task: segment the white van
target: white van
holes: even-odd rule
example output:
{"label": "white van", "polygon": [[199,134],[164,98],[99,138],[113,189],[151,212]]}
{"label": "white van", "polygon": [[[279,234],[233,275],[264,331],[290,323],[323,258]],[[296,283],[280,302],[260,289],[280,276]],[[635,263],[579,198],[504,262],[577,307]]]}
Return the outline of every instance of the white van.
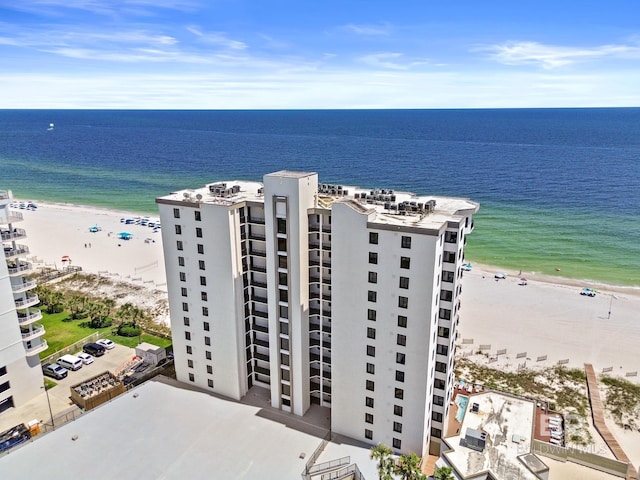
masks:
{"label": "white van", "polygon": [[81,359],[72,355],[68,354],[61,357],[57,360],[57,364],[61,365],[63,367],[73,371],[78,370],[83,367],[83,363]]}

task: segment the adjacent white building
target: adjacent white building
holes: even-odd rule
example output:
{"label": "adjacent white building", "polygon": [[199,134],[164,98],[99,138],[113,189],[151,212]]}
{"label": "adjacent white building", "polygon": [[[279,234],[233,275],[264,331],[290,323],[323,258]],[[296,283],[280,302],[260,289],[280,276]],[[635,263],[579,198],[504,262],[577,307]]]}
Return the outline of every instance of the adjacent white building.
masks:
{"label": "adjacent white building", "polygon": [[0,231],[5,261],[0,262],[0,414],[11,407],[18,406],[30,400],[42,392],[43,378],[38,354],[47,348],[47,343],[42,337],[45,332],[44,327],[36,322],[42,318],[40,311],[33,307],[40,302],[37,295],[31,294],[37,283],[24,277],[32,271],[32,264],[26,260],[30,249],[21,243],[26,237],[25,230],[17,227],[23,218],[22,213],[9,208],[13,201],[11,191],[0,191]]}
{"label": "adjacent white building", "polygon": [[457,330],[465,236],[473,230],[473,216],[479,204],[463,199],[421,196],[385,189],[374,190],[318,183],[317,173],[282,171],[266,175],[262,182],[221,182],[178,192],[156,199],[160,209],[177,378],[238,400],[254,385],[269,389],[272,406],[302,416],[313,403],[331,409],[331,431],[373,444],[384,443],[400,453],[438,453],[452,392],[454,347]]}

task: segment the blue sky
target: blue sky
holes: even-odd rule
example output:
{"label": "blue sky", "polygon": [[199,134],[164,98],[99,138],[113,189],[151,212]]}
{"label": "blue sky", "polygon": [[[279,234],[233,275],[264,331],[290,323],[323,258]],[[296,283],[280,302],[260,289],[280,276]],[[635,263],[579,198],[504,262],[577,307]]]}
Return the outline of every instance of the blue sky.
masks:
{"label": "blue sky", "polygon": [[637,0],[581,1],[558,0],[466,1],[447,2],[430,0],[395,1],[185,0],[0,0],[0,108],[150,108],[154,109],[393,108],[460,108],[640,106],[640,4]]}

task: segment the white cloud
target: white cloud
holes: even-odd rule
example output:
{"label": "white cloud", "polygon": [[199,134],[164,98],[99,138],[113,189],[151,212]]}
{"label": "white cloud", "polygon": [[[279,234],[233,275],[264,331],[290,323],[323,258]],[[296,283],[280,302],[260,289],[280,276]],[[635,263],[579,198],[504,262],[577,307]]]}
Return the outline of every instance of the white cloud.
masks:
{"label": "white cloud", "polygon": [[410,60],[402,53],[394,52],[384,52],[380,53],[370,54],[359,57],[357,60],[362,63],[378,68],[394,70],[407,70],[414,67],[427,64],[428,62],[424,60],[420,60],[416,59]]}
{"label": "white cloud", "polygon": [[366,25],[346,24],[343,28],[353,33],[360,35],[374,36],[381,35],[389,35],[391,31],[391,27],[387,24],[377,25]]}
{"label": "white cloud", "polygon": [[640,58],[640,45],[604,45],[592,47],[575,47],[548,45],[535,42],[506,42],[508,43],[477,48],[476,50],[489,52],[490,58],[507,65],[524,65],[529,64],[539,66],[545,69],[551,69],[579,62],[602,58]]}
{"label": "white cloud", "polygon": [[111,0],[32,0],[6,1],[0,0],[0,6],[9,9],[57,17],[62,16],[66,10],[79,10],[89,12],[97,15],[112,16],[122,13],[136,14],[142,16],[151,16],[153,10],[163,9],[167,10],[188,11],[194,11],[200,2],[196,0],[121,0],[117,1]]}
{"label": "white cloud", "polygon": [[247,45],[243,42],[228,38],[223,32],[202,32],[198,27],[192,26],[185,28],[203,42],[228,48],[234,50],[243,50],[247,48]]}

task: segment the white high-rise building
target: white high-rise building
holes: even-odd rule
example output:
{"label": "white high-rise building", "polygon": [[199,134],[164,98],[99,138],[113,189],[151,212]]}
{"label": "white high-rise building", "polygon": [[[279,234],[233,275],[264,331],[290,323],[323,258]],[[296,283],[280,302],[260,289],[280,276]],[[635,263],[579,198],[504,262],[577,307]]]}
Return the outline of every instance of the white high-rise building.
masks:
{"label": "white high-rise building", "polygon": [[386,443],[397,452],[438,453],[452,391],[454,347],[457,330],[465,236],[473,230],[472,216],[480,206],[466,199],[415,196],[409,193],[320,184],[316,173],[282,171],[266,175],[263,182],[228,182],[211,184],[199,189],[179,191],[157,199],[161,219],[177,378],[235,399],[241,399],[253,385],[269,389],[272,406],[302,416],[312,404],[331,408],[331,431],[373,444]]}
{"label": "white high-rise building", "polygon": [[33,307],[39,303],[38,296],[31,293],[37,283],[24,277],[32,271],[32,265],[25,259],[29,252],[28,247],[19,243],[26,238],[26,230],[15,227],[23,218],[22,213],[9,209],[13,199],[10,191],[0,191],[0,233],[6,262],[0,262],[0,414],[9,408],[20,405],[30,400],[42,392],[43,377],[38,353],[47,349],[47,342],[41,337],[45,332],[44,327],[36,322],[42,318],[40,311]]}

